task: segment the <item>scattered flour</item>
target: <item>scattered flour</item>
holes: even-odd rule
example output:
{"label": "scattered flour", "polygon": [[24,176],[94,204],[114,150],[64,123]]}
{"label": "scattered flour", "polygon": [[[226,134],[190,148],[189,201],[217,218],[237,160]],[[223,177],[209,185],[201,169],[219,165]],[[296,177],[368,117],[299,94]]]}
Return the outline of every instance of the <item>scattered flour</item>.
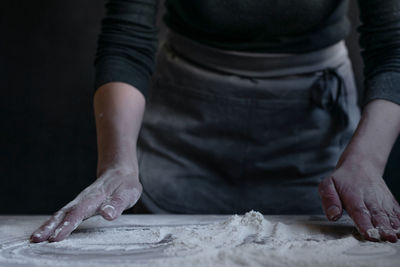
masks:
{"label": "scattered flour", "polygon": [[368,229],[367,232],[368,236],[369,236],[375,239],[380,240],[380,237],[379,230],[375,228],[371,228],[373,229]]}
{"label": "scattered flour", "polygon": [[[57,243],[32,244],[26,245],[31,249],[36,248],[39,255],[44,255],[43,251],[69,251],[69,257],[76,258],[75,266],[162,266],[166,267],[179,266],[230,266],[334,266],[372,266],[379,262],[379,266],[392,266],[396,259],[391,259],[398,251],[399,246],[386,243],[363,242],[356,239],[350,231],[335,233],[321,230],[321,227],[301,224],[288,224],[268,221],[259,212],[251,211],[242,216],[234,215],[224,221],[203,225],[173,226],[131,226],[112,228],[99,228],[95,231],[78,231],[65,240]],[[63,266],[62,261],[55,259],[42,257],[38,259],[29,259],[39,265]],[[21,249],[14,249],[13,253],[22,255],[29,254],[32,258],[32,253],[28,253]],[[0,253],[0,257],[5,258],[4,253]],[[70,260],[64,265],[72,265]]]}

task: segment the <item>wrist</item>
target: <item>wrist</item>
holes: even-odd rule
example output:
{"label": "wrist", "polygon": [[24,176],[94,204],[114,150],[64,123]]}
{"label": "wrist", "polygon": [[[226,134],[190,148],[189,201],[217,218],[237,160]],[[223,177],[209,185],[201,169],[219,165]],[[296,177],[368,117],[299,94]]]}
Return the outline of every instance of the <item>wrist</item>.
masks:
{"label": "wrist", "polygon": [[360,170],[370,170],[371,172],[378,173],[382,176],[384,171],[388,157],[387,155],[376,153],[371,153],[371,151],[365,150],[363,146],[361,146],[355,142],[350,142],[349,144],[341,156],[336,167],[337,168],[341,167]]}
{"label": "wrist", "polygon": [[121,175],[125,175],[138,172],[138,164],[136,158],[137,157],[130,157],[132,158],[121,159],[114,161],[100,162],[97,166],[97,177],[99,177],[105,175],[109,173],[117,173]]}
{"label": "wrist", "polygon": [[117,145],[110,142],[99,146],[98,156],[97,171],[98,174],[103,172],[109,169],[119,169],[123,170],[124,169],[131,170],[137,168],[137,158],[136,145],[132,142],[121,142]]}
{"label": "wrist", "polygon": [[362,117],[356,130],[353,136],[338,162],[338,167],[343,164],[368,165],[383,173],[385,166],[393,145],[397,138],[400,130],[400,106],[394,103],[384,100],[373,100],[365,108]]}

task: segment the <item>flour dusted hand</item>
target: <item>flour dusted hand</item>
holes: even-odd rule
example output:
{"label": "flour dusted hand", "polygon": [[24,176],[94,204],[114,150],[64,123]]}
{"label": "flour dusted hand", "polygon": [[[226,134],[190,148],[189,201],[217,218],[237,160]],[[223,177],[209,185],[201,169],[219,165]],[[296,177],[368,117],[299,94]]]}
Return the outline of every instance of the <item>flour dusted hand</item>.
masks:
{"label": "flour dusted hand", "polygon": [[329,220],[335,221],[341,217],[343,208],[347,211],[352,218],[360,234],[366,239],[372,241],[377,241],[381,240],[385,241],[396,242],[398,237],[400,237],[400,207],[385,183],[380,173],[371,166],[354,163],[348,165],[344,164],[339,167],[329,177],[322,181],[319,187],[319,192],[322,199],[323,207]]}
{"label": "flour dusted hand", "polygon": [[121,82],[109,82],[99,87],[94,96],[94,110],[96,125],[98,155],[97,174],[98,179],[83,191],[71,202],[57,212],[37,230],[31,235],[31,242],[37,242],[48,241],[52,242],[62,240],[72,232],[84,220],[94,215],[101,215],[108,220],[112,220],[118,217],[124,210],[133,206],[139,198],[142,192],[142,187],[139,181],[137,151],[136,146],[145,108],[145,97],[139,90],[128,84]]}
{"label": "flour dusted hand", "polygon": [[320,183],[319,190],[325,212],[330,220],[340,219],[343,209],[347,211],[354,221],[361,235],[366,239],[372,241],[385,241],[396,242],[400,235],[400,206],[383,180],[383,174],[391,150],[400,133],[400,105],[381,99],[376,99],[365,105],[361,119],[353,136],[343,152],[333,173]]}
{"label": "flour dusted hand", "polygon": [[139,181],[137,172],[127,171],[116,169],[105,171],[93,184],[92,184],[84,190],[73,200],[56,213],[38,229],[31,235],[31,241],[36,243],[45,241],[54,242],[59,241],[70,235],[71,232],[77,228],[82,221],[92,216],[99,214],[108,220],[113,220],[120,216],[124,210],[131,207],[136,203],[140,196],[142,191],[142,187]]}

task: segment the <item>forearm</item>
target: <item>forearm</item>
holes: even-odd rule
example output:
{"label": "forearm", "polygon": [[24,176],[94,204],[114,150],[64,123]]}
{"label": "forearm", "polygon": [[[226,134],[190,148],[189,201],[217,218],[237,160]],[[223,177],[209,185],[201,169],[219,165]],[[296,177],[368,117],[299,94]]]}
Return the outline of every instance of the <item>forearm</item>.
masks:
{"label": "forearm", "polygon": [[145,108],[145,99],[142,93],[132,86],[125,83],[113,82],[101,86],[97,91],[94,98],[94,108],[96,124],[98,155],[98,161],[97,174],[99,175],[107,169],[115,167],[124,168],[128,168],[136,167],[136,144],[140,129]]}
{"label": "forearm", "polygon": [[400,105],[394,103],[389,101],[377,99],[370,102],[365,106],[361,120],[349,144],[339,161],[338,166],[342,164],[350,161],[351,164],[357,163],[356,161],[362,161],[367,162],[383,172],[391,150],[400,132]]}

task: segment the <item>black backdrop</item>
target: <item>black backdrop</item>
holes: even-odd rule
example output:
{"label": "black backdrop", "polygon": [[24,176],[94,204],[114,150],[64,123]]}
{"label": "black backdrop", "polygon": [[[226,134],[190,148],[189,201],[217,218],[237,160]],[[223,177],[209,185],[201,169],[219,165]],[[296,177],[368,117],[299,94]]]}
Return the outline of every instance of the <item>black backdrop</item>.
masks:
{"label": "black backdrop", "polygon": [[[29,214],[53,212],[71,199],[95,179],[96,159],[96,144],[94,122],[92,112],[93,78],[93,63],[97,36],[104,11],[104,0],[75,0],[63,1],[45,0],[39,1],[16,0],[0,2],[0,128],[0,149],[1,153],[0,168],[0,214]],[[362,85],[361,64],[357,42],[357,35],[354,30],[357,25],[357,12],[353,5],[351,15],[353,22],[353,32],[348,41],[359,87]],[[400,181],[396,181],[400,172],[400,167],[396,166],[400,159],[400,145],[394,150],[385,176],[391,188],[399,199],[400,193]],[[165,35],[162,27],[161,39]]]}

